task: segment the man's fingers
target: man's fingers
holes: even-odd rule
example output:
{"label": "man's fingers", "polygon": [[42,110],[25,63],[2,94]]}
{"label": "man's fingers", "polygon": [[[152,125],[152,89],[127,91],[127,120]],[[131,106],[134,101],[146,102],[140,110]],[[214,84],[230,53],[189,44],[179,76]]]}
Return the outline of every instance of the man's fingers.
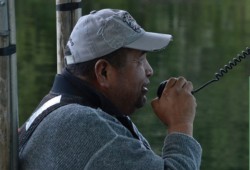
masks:
{"label": "man's fingers", "polygon": [[193,90],[193,86],[192,82],[188,81],[187,82],[184,86],[183,88],[186,89],[186,90],[191,92]]}
{"label": "man's fingers", "polygon": [[171,78],[169,79],[168,79],[167,83],[163,91],[164,94],[165,92],[165,95],[168,91],[170,89],[176,84],[177,78]]}
{"label": "man's fingers", "polygon": [[177,79],[176,86],[178,88],[183,88],[187,81],[184,77],[180,77]]}
{"label": "man's fingers", "polygon": [[151,105],[155,113],[156,112],[157,114],[157,109],[159,105],[159,100],[160,99],[156,98],[151,101]]}
{"label": "man's fingers", "polygon": [[175,79],[175,84],[173,86],[177,88],[177,90],[185,89],[186,90],[191,92],[193,90],[193,86],[192,82],[188,81],[183,77],[178,77],[180,78]]}

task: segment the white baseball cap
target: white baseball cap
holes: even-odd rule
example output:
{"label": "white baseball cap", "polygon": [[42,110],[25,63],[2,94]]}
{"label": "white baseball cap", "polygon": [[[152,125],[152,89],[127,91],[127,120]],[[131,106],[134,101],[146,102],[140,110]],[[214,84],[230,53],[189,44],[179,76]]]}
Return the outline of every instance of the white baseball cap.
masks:
{"label": "white baseball cap", "polygon": [[147,32],[139,26],[132,16],[128,12],[123,10],[111,9],[104,9],[99,11],[93,11],[88,15],[83,16],[79,19],[74,28],[67,43],[67,45],[70,50],[71,54],[65,56],[66,62],[68,64],[74,64],[83,62],[95,59],[101,57],[110,53],[122,47],[127,48],[135,49],[145,51],[155,51],[160,50],[166,47],[169,43],[172,38],[172,36],[168,34],[155,33],[151,32]]}

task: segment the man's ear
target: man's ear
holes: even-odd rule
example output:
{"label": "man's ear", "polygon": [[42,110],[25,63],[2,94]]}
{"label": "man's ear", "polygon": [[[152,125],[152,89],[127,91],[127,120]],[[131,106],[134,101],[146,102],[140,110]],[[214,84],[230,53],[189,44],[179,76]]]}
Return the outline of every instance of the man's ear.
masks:
{"label": "man's ear", "polygon": [[95,65],[95,74],[97,79],[97,83],[98,82],[100,86],[107,87],[109,87],[109,72],[111,71],[111,67],[112,67],[109,62],[103,59],[101,59],[97,61]]}

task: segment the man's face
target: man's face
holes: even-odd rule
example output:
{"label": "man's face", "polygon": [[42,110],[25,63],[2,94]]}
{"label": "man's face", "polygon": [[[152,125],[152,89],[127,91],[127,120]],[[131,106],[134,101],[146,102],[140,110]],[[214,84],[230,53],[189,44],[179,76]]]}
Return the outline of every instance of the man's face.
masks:
{"label": "man's face", "polygon": [[120,111],[127,115],[133,113],[136,109],[141,107],[145,104],[147,99],[146,96],[147,90],[148,92],[147,86],[149,83],[149,77],[153,75],[153,71],[146,58],[146,53],[138,50],[129,50],[127,54],[127,59],[124,67],[123,67],[119,69],[115,69],[114,80],[113,78],[112,89],[112,94],[113,98],[112,102],[117,106]]}

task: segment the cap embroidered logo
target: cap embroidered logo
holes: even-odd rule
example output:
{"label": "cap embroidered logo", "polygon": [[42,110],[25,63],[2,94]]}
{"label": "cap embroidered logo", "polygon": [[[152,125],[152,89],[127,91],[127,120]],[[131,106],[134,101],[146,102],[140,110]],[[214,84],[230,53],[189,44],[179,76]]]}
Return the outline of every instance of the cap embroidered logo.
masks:
{"label": "cap embroidered logo", "polygon": [[130,14],[126,12],[127,13],[124,13],[123,17],[123,21],[129,25],[127,26],[129,26],[135,31],[139,33],[141,32],[141,29],[139,28],[141,28]]}

